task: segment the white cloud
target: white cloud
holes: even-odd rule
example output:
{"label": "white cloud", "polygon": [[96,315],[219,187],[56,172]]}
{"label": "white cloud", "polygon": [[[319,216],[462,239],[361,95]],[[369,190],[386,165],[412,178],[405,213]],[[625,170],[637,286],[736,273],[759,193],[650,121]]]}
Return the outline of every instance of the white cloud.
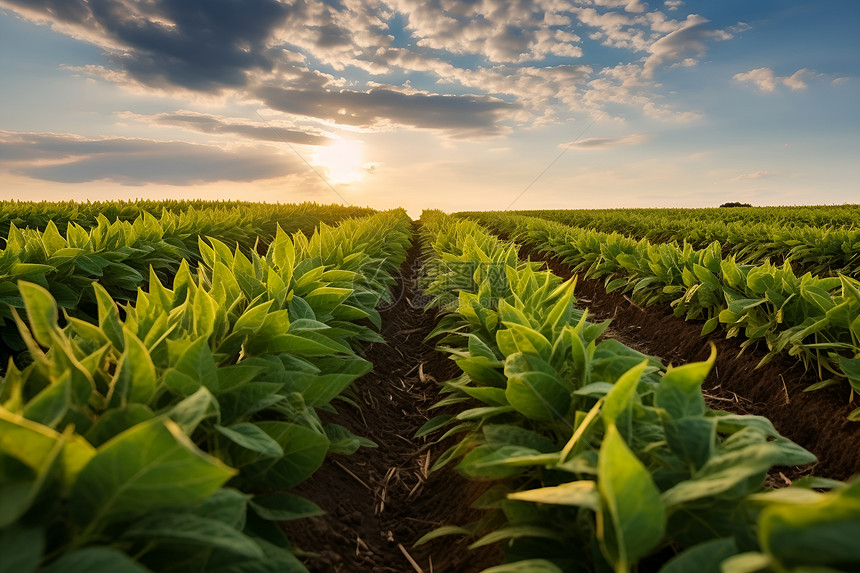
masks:
{"label": "white cloud", "polygon": [[706,24],[710,21],[698,14],[690,14],[679,28],[662,37],[651,45],[648,50],[650,54],[646,60],[644,70],[646,77],[652,77],[656,68],[668,62],[670,63],[685,62],[685,65],[693,65],[696,61],[692,56],[699,57],[707,50],[706,40],[727,40],[734,36],[727,31],[709,28]]}
{"label": "white cloud", "polygon": [[766,92],[774,92],[780,84],[784,85],[795,91],[799,90],[803,90],[808,87],[807,80],[817,76],[817,73],[807,68],[801,68],[789,76],[777,76],[771,68],[763,67],[734,75],[733,79],[739,82],[751,84],[760,90]]}

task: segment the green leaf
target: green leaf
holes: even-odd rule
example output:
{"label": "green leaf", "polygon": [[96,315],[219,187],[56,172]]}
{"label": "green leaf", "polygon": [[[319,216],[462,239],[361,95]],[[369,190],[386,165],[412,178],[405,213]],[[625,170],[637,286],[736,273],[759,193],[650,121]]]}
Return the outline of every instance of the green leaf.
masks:
{"label": "green leaf", "polygon": [[[722,562],[720,570],[721,573],[768,573],[773,570],[772,567],[773,563],[770,557],[761,553],[755,552],[745,552],[730,557]],[[823,570],[806,571],[805,573],[834,573],[830,570]],[[803,573],[803,570],[799,570]]]}
{"label": "green leaf", "polygon": [[275,421],[261,421],[256,424],[278,443],[285,452],[281,458],[266,458],[244,449],[232,458],[237,466],[243,467],[241,481],[258,486],[276,489],[284,489],[294,486],[312,475],[322,463],[329,446],[329,440],[323,435],[305,427],[290,423]]}
{"label": "green leaf", "polygon": [[361,447],[369,447],[373,448],[378,447],[376,443],[366,438],[354,434],[344,427],[340,425],[331,423],[324,426],[325,433],[330,442],[329,449],[331,453],[350,455],[354,453]]}
{"label": "green leaf", "polygon": [[552,354],[552,345],[541,333],[531,328],[512,323],[506,325],[508,328],[497,331],[496,336],[496,340],[499,348],[502,352],[506,356],[520,352],[537,356],[548,362]]}
{"label": "green leaf", "polygon": [[[498,448],[482,445],[471,450],[457,467],[458,471],[471,478],[503,479],[523,472],[523,468],[513,463],[518,457],[527,457],[530,463],[533,456],[541,454],[535,450],[518,446],[503,446]],[[550,459],[555,462],[557,456]]]}
{"label": "green leaf", "polygon": [[786,503],[777,503],[763,509],[759,522],[759,539],[764,551],[786,565],[823,565],[846,570],[856,570],[860,565],[860,547],[856,542],[860,533],[860,483],[855,481],[844,488],[817,496],[814,501],[800,504]]}
{"label": "green leaf", "polygon": [[253,333],[261,328],[268,313],[274,301],[269,300],[248,308],[243,313],[236,321],[233,327],[233,332],[240,332]]}
{"label": "green leaf", "polygon": [[548,539],[556,541],[561,541],[561,535],[557,532],[547,528],[531,525],[512,525],[497,530],[485,535],[469,546],[469,550],[506,540],[522,538],[537,538]]}
{"label": "green leaf", "polygon": [[148,350],[141,340],[128,328],[123,328],[125,349],[117,365],[117,371],[111,383],[111,404],[115,407],[124,404],[128,401],[146,405],[156,392],[156,373],[155,366]]}
{"label": "green leaf", "polygon": [[216,424],[214,429],[232,442],[242,447],[252,451],[257,452],[266,457],[281,457],[284,453],[281,447],[278,443],[255,424],[248,422],[243,422],[226,427]]}
{"label": "green leaf", "polygon": [[245,535],[232,526],[215,519],[209,519],[189,513],[172,514],[168,513],[148,516],[135,523],[123,533],[122,537],[126,539],[139,539],[149,543],[163,542],[172,545],[176,544],[182,546],[185,551],[193,550],[194,546],[215,549],[248,558],[263,558],[263,551],[253,539]]}
{"label": "green leaf", "polygon": [[473,533],[472,529],[465,527],[448,525],[450,526],[443,526],[432,530],[417,540],[412,546],[415,547],[422,545],[437,538],[452,535],[469,535]]}
{"label": "green leaf", "polygon": [[563,419],[567,413],[571,402],[570,392],[559,378],[555,370],[541,358],[521,353],[508,356],[505,365],[505,374],[508,380],[505,396],[512,407],[522,414],[532,419],[543,420]]}
{"label": "green leaf", "polygon": [[99,417],[85,435],[89,442],[98,447],[122,432],[132,427],[155,417],[153,411],[147,406],[131,403],[122,408],[114,408],[107,411]]}
{"label": "green leaf", "polygon": [[256,496],[251,500],[250,505],[261,518],[273,521],[286,521],[316,516],[326,513],[314,503],[297,495],[285,492],[275,494]]}
{"label": "green leaf", "polygon": [[58,311],[53,297],[45,288],[29,282],[19,281],[18,286],[26,308],[30,326],[37,342],[44,347],[51,347],[51,333],[58,330]]}
{"label": "green leaf", "polygon": [[854,390],[860,393],[860,358],[855,358],[851,359],[845,358],[839,358],[839,366],[842,371],[848,378],[849,382]]}
{"label": "green leaf", "polygon": [[[25,419],[0,407],[0,452],[17,459],[35,471],[44,466],[52,454],[61,435],[48,427]],[[61,482],[67,487],[74,482],[82,468],[88,463],[95,453],[95,449],[80,435],[72,434],[67,438],[60,455],[61,473]]]}
{"label": "green leaf", "polygon": [[183,399],[169,410],[166,414],[181,428],[183,432],[190,436],[203,420],[212,417],[219,418],[219,402],[206,388],[201,386],[192,394]]}
{"label": "green leaf", "polygon": [[29,401],[24,408],[23,414],[26,419],[54,428],[64,419],[71,405],[72,383],[72,376],[70,372],[66,372],[57,380],[45,388]]}
{"label": "green leaf", "polygon": [[647,365],[647,361],[643,361],[626,371],[615,383],[613,389],[605,396],[602,414],[603,421],[606,428],[620,424],[625,433],[630,432],[632,407],[640,379]]}
{"label": "green leaf", "polygon": [[710,371],[716,358],[716,348],[712,345],[710,358],[704,362],[692,363],[669,369],[661,379],[656,390],[656,399],[658,407],[665,409],[674,420],[689,416],[697,417],[705,414],[706,407],[701,388],[702,384]]}
{"label": "green leaf", "polygon": [[504,424],[487,424],[483,426],[483,432],[488,444],[494,447],[500,447],[504,445],[513,445],[528,448],[543,453],[555,452],[559,450],[551,440],[536,432],[512,425]]}
{"label": "green leaf", "polygon": [[584,480],[561,484],[557,486],[546,487],[507,494],[508,499],[538,503],[584,507],[596,512],[600,512],[601,502],[597,484],[593,481]]}
{"label": "green leaf", "polygon": [[723,573],[720,564],[726,559],[736,554],[738,550],[734,539],[728,538],[722,538],[700,544],[684,551],[670,560],[660,569],[659,573],[687,573],[691,572],[702,573]]}
{"label": "green leaf", "polygon": [[107,338],[116,349],[121,352],[124,350],[124,338],[123,327],[116,304],[111,297],[107,290],[97,282],[92,283],[98,307],[99,326],[102,330]]}
{"label": "green leaf", "polygon": [[150,570],[133,561],[130,557],[114,549],[105,547],[88,547],[63,554],[60,558],[44,568],[40,569],[40,573],[149,573]]}
{"label": "green leaf", "polygon": [[481,571],[481,573],[563,573],[562,569],[551,562],[544,559],[529,559],[527,560],[517,561],[488,568]]}
{"label": "green leaf", "polygon": [[175,423],[168,420],[154,419],[133,427],[104,444],[81,471],[72,489],[70,500],[70,510],[75,520],[80,524],[102,525],[135,518],[162,509],[175,509],[196,505],[212,495],[235,471],[197,449]]}
{"label": "green leaf", "polygon": [[414,436],[416,438],[429,434],[449,424],[454,418],[454,416],[449,414],[445,414],[434,417],[421,426]]}
{"label": "green leaf", "polygon": [[598,461],[598,486],[605,509],[604,529],[599,535],[606,556],[618,572],[626,571],[658,544],[665,534],[667,515],[660,494],[649,472],[629,449],[615,426],[610,424],[601,445]]}
{"label": "green leaf", "polygon": [[218,390],[217,383],[218,385],[217,367],[208,344],[208,336],[201,336],[192,342],[184,351],[175,366],[176,370],[205,386],[210,390],[214,392]]}
{"label": "green leaf", "polygon": [[219,393],[219,398],[222,422],[227,424],[244,419],[263,410],[283,400],[283,396],[278,393],[283,387],[283,383],[265,382],[249,382],[225,392]]}
{"label": "green leaf", "polygon": [[32,527],[23,527],[19,523],[0,529],[0,556],[2,556],[2,564],[0,564],[0,570],[10,573],[34,573],[42,558],[45,547],[44,532],[42,528]]}

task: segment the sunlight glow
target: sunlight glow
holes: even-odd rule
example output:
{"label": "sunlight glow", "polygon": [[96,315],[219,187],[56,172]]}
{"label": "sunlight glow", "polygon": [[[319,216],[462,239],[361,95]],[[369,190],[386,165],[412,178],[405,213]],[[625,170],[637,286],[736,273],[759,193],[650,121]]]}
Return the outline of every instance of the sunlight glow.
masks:
{"label": "sunlight glow", "polygon": [[359,181],[364,178],[366,172],[363,162],[363,142],[349,139],[338,139],[330,144],[316,151],[315,161],[324,168],[328,179],[332,183],[350,183]]}

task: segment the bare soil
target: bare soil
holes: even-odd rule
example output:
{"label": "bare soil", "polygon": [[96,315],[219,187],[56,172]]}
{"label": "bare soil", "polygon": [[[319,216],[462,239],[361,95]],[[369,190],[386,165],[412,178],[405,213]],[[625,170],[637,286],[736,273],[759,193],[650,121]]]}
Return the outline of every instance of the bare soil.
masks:
{"label": "bare soil", "polygon": [[337,402],[339,414],[328,419],[378,443],[378,449],[364,448],[352,455],[330,455],[317,474],[291,491],[313,500],[327,512],[322,516],[282,524],[285,530],[311,572],[476,572],[501,562],[501,551],[493,547],[469,550],[463,537],[444,537],[415,548],[412,544],[426,533],[442,525],[463,525],[479,518],[482,513],[469,508],[472,502],[486,490],[486,484],[466,480],[450,467],[430,473],[429,469],[438,456],[455,442],[432,444],[430,439],[412,437],[424,423],[442,411],[427,409],[438,400],[438,383],[460,374],[456,365],[424,341],[436,323],[433,312],[423,313],[424,295],[414,283],[420,251],[416,237],[395,289],[393,306],[382,312],[384,344],[369,345],[366,358],[374,363],[374,370],[355,382],[355,399],[361,409]]}

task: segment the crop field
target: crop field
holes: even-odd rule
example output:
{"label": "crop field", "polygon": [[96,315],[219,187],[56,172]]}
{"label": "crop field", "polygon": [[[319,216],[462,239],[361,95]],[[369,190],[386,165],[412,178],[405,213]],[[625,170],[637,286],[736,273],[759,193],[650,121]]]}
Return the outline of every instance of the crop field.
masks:
{"label": "crop field", "polygon": [[100,203],[0,203],[0,572],[43,573],[535,572],[790,573],[860,571],[860,236],[860,207],[657,209],[442,213],[428,210],[415,222],[402,209],[385,211],[333,205],[187,201]]}

